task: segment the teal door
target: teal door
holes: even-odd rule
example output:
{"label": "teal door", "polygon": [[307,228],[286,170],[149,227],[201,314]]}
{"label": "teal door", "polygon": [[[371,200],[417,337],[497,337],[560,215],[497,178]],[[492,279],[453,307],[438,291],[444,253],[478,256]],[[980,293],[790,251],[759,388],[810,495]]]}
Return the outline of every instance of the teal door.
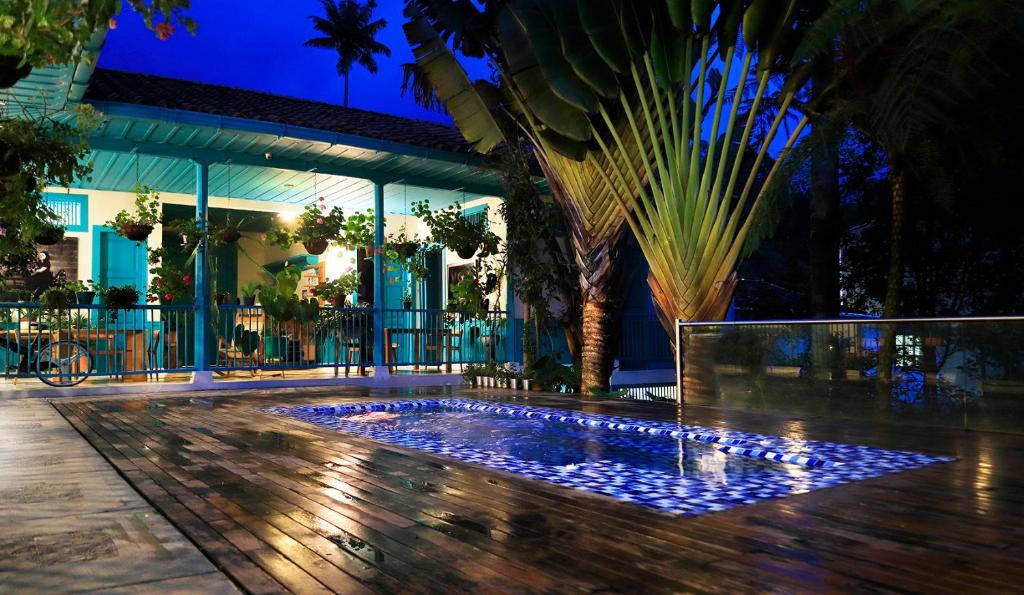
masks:
{"label": "teal door", "polygon": [[117,235],[113,229],[95,225],[93,236],[94,251],[93,256],[93,279],[106,287],[131,284],[140,290],[143,297],[139,303],[144,303],[147,275],[147,245],[145,241],[140,244]]}

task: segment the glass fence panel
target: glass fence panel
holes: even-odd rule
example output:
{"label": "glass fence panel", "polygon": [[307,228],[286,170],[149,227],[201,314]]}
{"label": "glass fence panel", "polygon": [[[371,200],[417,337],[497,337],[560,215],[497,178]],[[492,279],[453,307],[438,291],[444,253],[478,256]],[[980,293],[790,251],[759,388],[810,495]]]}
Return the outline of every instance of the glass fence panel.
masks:
{"label": "glass fence panel", "polygon": [[689,403],[783,412],[803,416],[874,419],[909,424],[1019,432],[1024,430],[1024,318],[993,319],[871,320],[806,321],[753,323],[681,324],[681,381],[683,400]]}

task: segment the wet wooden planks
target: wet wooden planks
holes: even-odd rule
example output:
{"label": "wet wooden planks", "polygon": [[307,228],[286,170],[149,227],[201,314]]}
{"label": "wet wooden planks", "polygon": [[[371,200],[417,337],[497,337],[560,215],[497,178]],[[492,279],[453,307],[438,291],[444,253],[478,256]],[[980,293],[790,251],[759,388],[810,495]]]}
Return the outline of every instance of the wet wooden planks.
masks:
{"label": "wet wooden planks", "polygon": [[[1024,440],[1014,436],[901,429],[695,408],[685,411],[685,421],[768,433],[957,454],[957,462],[698,517],[674,518],[645,508],[258,413],[256,407],[297,402],[295,396],[252,392],[200,399],[104,400],[56,403],[56,407],[144,495],[242,587],[253,592],[296,591],[449,593],[454,591],[569,592],[604,590],[631,592],[802,591],[861,589],[916,591],[1010,590],[1024,578],[1020,565],[1024,528],[1020,513],[1024,489],[1018,470],[1024,456]],[[536,395],[530,403],[661,419],[676,419],[677,409],[652,403],[578,402]],[[307,393],[300,402],[338,402],[366,395]]]}

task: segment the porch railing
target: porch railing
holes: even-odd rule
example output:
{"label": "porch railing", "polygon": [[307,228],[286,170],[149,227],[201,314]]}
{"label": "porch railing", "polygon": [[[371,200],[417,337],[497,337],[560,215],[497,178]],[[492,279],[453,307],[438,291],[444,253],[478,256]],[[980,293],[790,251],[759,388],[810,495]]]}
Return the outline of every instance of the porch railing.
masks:
{"label": "porch railing", "polygon": [[38,378],[53,384],[71,384],[89,377],[115,377],[130,381],[142,381],[167,373],[188,372],[194,369],[193,351],[194,313],[192,305],[141,305],[125,310],[113,310],[97,305],[75,305],[59,310],[47,309],[36,303],[0,303],[0,373],[5,378]]}

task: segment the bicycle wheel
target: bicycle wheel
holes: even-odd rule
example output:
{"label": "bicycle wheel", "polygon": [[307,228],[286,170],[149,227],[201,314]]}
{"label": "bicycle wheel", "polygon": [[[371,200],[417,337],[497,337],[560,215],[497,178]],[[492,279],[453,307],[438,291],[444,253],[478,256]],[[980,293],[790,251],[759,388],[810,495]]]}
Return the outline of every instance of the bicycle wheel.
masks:
{"label": "bicycle wheel", "polygon": [[92,356],[88,349],[76,341],[68,340],[61,340],[49,343],[40,348],[36,358],[36,375],[40,380],[49,385],[57,387],[65,387],[74,386],[84,381],[93,372],[93,361]]}

